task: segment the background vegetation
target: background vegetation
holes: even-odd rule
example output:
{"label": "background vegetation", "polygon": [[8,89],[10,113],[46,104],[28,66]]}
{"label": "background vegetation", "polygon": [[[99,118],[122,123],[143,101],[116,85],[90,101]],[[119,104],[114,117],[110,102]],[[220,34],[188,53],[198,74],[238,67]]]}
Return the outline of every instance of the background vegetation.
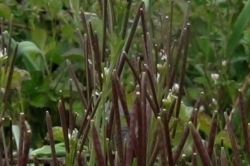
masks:
{"label": "background vegetation", "polygon": [[196,165],[248,165],[250,156],[249,103],[250,94],[249,87],[250,28],[249,24],[250,10],[250,1],[234,0],[194,0],[190,2],[183,0],[132,1],[106,0],[71,0],[0,0],[1,34],[0,74],[1,100],[0,108],[2,117],[0,121],[1,151],[0,165],[14,163],[21,165],[32,163],[36,165],[53,163],[55,165]]}

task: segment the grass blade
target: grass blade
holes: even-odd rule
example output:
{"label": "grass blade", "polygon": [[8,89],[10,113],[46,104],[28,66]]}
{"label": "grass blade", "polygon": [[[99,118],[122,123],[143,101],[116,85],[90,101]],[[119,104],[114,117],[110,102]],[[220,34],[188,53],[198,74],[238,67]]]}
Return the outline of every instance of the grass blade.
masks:
{"label": "grass blade", "polygon": [[102,29],[103,27],[102,31],[103,30],[102,34],[103,32],[102,45],[102,50],[101,55],[103,62],[105,59],[106,46],[107,42],[107,31],[106,27],[107,29],[108,19],[108,13],[107,13],[108,11],[107,10],[108,2],[109,1],[105,0],[102,2],[104,3],[103,6],[103,11],[102,15],[103,19],[103,25]]}
{"label": "grass blade", "polygon": [[122,35],[122,39],[124,39],[126,35],[127,31],[128,24],[129,20],[129,14],[132,2],[132,0],[130,0],[127,2],[126,13],[124,17],[123,24]]}
{"label": "grass blade", "polygon": [[245,5],[241,12],[237,18],[233,27],[231,36],[229,37],[228,44],[227,43],[228,50],[227,55],[232,55],[233,52],[239,44],[241,37],[245,28],[248,24],[248,22],[250,18],[250,0],[247,1]]}

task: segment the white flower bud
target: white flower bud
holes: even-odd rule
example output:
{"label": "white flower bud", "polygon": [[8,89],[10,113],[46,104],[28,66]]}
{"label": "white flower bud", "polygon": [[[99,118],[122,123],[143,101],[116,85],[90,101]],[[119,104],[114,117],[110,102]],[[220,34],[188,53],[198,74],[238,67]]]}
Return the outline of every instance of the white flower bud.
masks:
{"label": "white flower bud", "polygon": [[172,88],[172,92],[176,92],[176,94],[179,90],[179,84],[175,83]]}
{"label": "white flower bud", "polygon": [[215,105],[217,105],[217,103],[216,99],[212,98],[212,103]]}
{"label": "white flower bud", "polygon": [[4,59],[7,58],[7,52],[5,47],[3,51],[2,49],[0,52],[0,59]]}
{"label": "white flower bud", "polygon": [[205,108],[202,104],[199,108],[199,111],[204,111],[205,109]]}
{"label": "white flower bud", "polygon": [[228,62],[225,60],[222,61],[222,66],[226,66]]}
{"label": "white flower bud", "polygon": [[104,68],[104,73],[106,76],[109,72],[109,68],[105,67]]}
{"label": "white flower bud", "polygon": [[211,77],[215,82],[216,84],[216,82],[219,78],[219,74],[215,73],[213,73],[212,72]]}

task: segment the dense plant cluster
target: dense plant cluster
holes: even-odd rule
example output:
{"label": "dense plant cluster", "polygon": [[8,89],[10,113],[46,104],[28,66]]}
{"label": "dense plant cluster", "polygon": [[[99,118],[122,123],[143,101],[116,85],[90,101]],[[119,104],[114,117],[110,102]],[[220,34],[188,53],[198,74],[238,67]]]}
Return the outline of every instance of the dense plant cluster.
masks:
{"label": "dense plant cluster", "polygon": [[229,165],[248,165],[250,157],[249,102],[249,90],[250,78],[249,74],[250,36],[249,20],[250,16],[250,1],[233,0],[207,1],[195,0],[191,2],[183,0],[156,1],[148,0],[141,1],[95,0],[48,0],[0,0],[0,88],[0,97],[2,101],[0,105],[0,165],[50,164],[55,165],[101,165],[140,165],[194,165],[216,166]]}

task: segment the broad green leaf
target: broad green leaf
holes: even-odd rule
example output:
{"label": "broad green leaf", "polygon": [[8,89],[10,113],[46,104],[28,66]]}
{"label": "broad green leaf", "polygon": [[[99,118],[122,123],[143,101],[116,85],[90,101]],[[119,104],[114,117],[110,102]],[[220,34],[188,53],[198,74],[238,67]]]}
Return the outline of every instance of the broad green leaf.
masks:
{"label": "broad green leaf", "polygon": [[242,38],[241,42],[245,49],[245,52],[248,54],[250,54],[250,43],[249,45],[250,41],[250,27],[244,31],[243,40]]}
{"label": "broad green leaf", "polygon": [[207,85],[208,82],[207,81],[205,77],[198,77],[194,79],[194,82],[198,83],[202,85]]}
{"label": "broad green leaf", "polygon": [[228,132],[225,130],[220,131],[216,136],[215,139],[215,144],[221,145],[221,141],[223,140],[223,144],[225,148],[226,147],[231,148],[231,144]]}
{"label": "broad green leaf", "polygon": [[[182,154],[188,155],[192,155],[193,141],[192,137],[190,136],[192,135],[189,135],[185,144],[182,151]],[[173,151],[175,151],[175,150],[178,146],[183,135],[183,130],[180,130],[176,131],[176,133],[174,139],[172,139],[172,144],[174,145],[173,147]]]}
{"label": "broad green leaf", "polygon": [[[38,157],[50,157],[52,156],[51,147],[47,145],[44,146],[38,149],[32,151],[30,155],[32,156],[36,155]],[[65,156],[66,154],[65,148],[63,143],[62,145],[60,142],[60,144],[56,144],[55,147],[56,152],[57,156]]]}
{"label": "broad green leaf", "polygon": [[189,87],[191,88],[187,88],[186,87],[185,92],[186,95],[182,97],[186,99],[187,97],[187,101],[189,99],[196,100],[198,96],[199,96],[202,90],[201,88],[197,87]]}
{"label": "broad green leaf", "polygon": [[78,62],[80,61],[85,62],[83,61],[84,59],[83,54],[84,56],[84,51],[82,49],[78,48],[72,48],[66,52],[62,55],[62,57],[71,61],[71,62],[75,62],[73,61]]}
{"label": "broad green leaf", "polygon": [[209,39],[210,38],[204,37],[199,37],[201,38],[197,38],[197,42],[199,47],[203,54],[204,55],[206,56],[206,60],[209,61],[209,62],[214,60],[214,56],[213,58],[214,54],[213,49],[210,47],[212,47],[211,42]]}
{"label": "broad green leaf", "polygon": [[59,43],[52,39],[53,40],[48,40],[48,42],[45,46],[44,51],[46,59],[47,60],[51,63],[59,64],[61,63],[63,59],[62,60],[61,55],[64,51],[63,50],[65,49],[63,45]]}
{"label": "broad green leaf", "polygon": [[[72,108],[73,106],[72,110],[73,108],[73,112],[78,113],[80,115],[82,115],[84,113],[84,109],[81,102],[80,101],[76,101],[74,102]],[[70,108],[70,107],[69,103],[66,103],[65,105],[67,110],[71,109]]]}
{"label": "broad green leaf", "polygon": [[193,107],[187,106],[183,103],[181,103],[181,105],[179,117],[184,123],[188,122],[189,119],[193,110]]}
{"label": "broad green leaf", "polygon": [[204,76],[205,74],[204,69],[203,71],[203,66],[200,64],[195,64],[194,67],[200,75]]}
{"label": "broad green leaf", "polygon": [[[172,147],[177,148],[175,147],[179,144],[183,134],[183,131],[186,125],[189,120],[190,117],[193,110],[193,107],[186,106],[183,102],[181,105],[178,121],[177,119],[177,125],[176,134],[172,142],[174,146]],[[185,146],[182,153],[189,154],[192,152],[192,138],[190,137],[188,137],[187,144],[186,142]],[[172,116],[170,120],[170,126],[172,126],[174,121],[176,120],[174,116]]]}
{"label": "broad green leaf", "polygon": [[52,128],[52,130],[54,138],[55,141],[64,142],[63,131],[62,132],[62,127],[56,126]]}
{"label": "broad green leaf", "polygon": [[46,5],[47,1],[41,0],[28,0],[28,2],[31,2],[29,3],[35,6],[44,7],[46,7]]}
{"label": "broad green leaf", "polygon": [[25,41],[20,43],[19,42],[17,54],[17,59],[18,61],[23,60],[28,71],[44,71],[46,66],[46,62],[44,58],[43,54],[39,48],[32,42],[28,41]]}
{"label": "broad green leaf", "polygon": [[11,12],[10,8],[6,5],[2,3],[0,3],[0,17],[6,19],[6,20],[10,20],[11,18]]}
{"label": "broad green leaf", "polygon": [[248,0],[245,5],[241,12],[237,18],[237,19],[233,27],[231,36],[230,37],[228,41],[228,42],[227,46],[228,50],[227,54],[230,56],[239,44],[241,38],[243,34],[244,29],[245,29],[248,24],[248,23],[250,16],[250,0]]}
{"label": "broad green leaf", "polygon": [[[76,30],[75,26],[72,26],[72,24],[64,24],[66,25],[62,25],[61,28],[61,34],[62,38],[66,39],[71,42],[74,42],[79,40],[77,36],[75,34],[75,28]],[[64,16],[64,20],[65,19],[68,17]]]}
{"label": "broad green leaf", "polygon": [[58,95],[56,95],[56,93],[52,91],[50,92],[52,93],[48,93],[49,100],[54,101],[52,102],[57,102],[59,99]]}
{"label": "broad green leaf", "polygon": [[209,135],[211,123],[212,121],[211,117],[210,117],[206,114],[204,112],[200,112],[199,111],[198,116],[199,129],[208,135]]}
{"label": "broad green leaf", "polygon": [[60,11],[61,10],[62,10],[63,5],[61,0],[49,0],[48,5],[50,12],[53,18],[55,18]]}
{"label": "broad green leaf", "polygon": [[[55,89],[56,93],[57,92],[61,91],[61,94],[65,97],[69,97],[70,89],[69,90],[70,86],[70,79],[66,78],[68,77],[63,78],[65,77],[60,77],[60,75],[58,75],[57,78],[56,78],[51,82],[49,86],[50,86],[51,89]],[[76,87],[74,83],[72,85],[72,91],[73,91],[75,95],[76,93],[78,97],[78,92]],[[86,89],[85,88],[78,80],[78,82],[82,89]]]}
{"label": "broad green leaf", "polygon": [[33,40],[35,44],[36,43],[38,47],[42,50],[44,49],[46,43],[47,35],[45,30],[37,27],[36,27],[31,30],[31,34],[32,42]]}
{"label": "broad green leaf", "polygon": [[33,97],[28,100],[29,104],[31,104],[31,105],[36,107],[40,107],[40,108],[48,106],[49,101],[50,101],[48,96],[47,95],[47,94],[38,93],[38,94],[33,96]]}
{"label": "broad green leaf", "polygon": [[51,100],[50,93],[53,93],[50,88],[46,78],[44,80],[42,73],[40,72],[33,72],[32,74],[31,72],[32,78],[33,79],[24,82],[22,85],[22,90],[24,99],[31,105],[37,107],[41,108],[42,107],[47,107],[51,104]]}

